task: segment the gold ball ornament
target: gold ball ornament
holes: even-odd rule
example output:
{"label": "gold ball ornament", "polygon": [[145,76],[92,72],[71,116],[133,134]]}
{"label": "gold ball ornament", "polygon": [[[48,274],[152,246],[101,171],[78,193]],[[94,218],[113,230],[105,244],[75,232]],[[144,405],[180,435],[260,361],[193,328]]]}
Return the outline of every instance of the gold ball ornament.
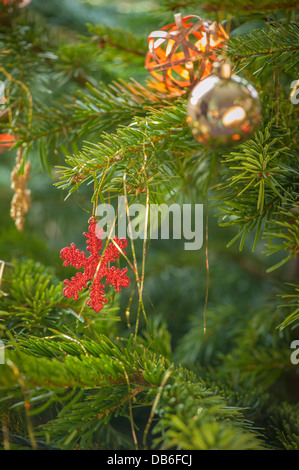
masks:
{"label": "gold ball ornament", "polygon": [[195,138],[200,142],[211,147],[219,147],[239,144],[250,138],[256,130],[261,120],[261,107],[258,94],[254,87],[246,80],[235,75],[231,75],[231,64],[220,58],[213,66],[213,73],[195,86],[189,95],[187,107],[187,121]]}

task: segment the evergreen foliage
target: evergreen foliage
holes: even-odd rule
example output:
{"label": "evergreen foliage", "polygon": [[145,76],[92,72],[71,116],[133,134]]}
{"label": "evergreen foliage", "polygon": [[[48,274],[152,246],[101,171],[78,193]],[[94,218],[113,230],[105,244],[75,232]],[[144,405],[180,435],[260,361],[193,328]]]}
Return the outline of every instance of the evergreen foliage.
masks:
{"label": "evergreen foliage", "polygon": [[[82,0],[57,2],[51,10],[42,1],[34,0],[31,5],[3,21],[0,28],[0,78],[5,84],[6,98],[0,109],[1,133],[10,132],[18,137],[13,149],[1,155],[0,187],[2,199],[0,249],[0,339],[5,351],[5,364],[0,364],[0,448],[5,449],[92,449],[299,450],[298,366],[291,362],[291,343],[299,337],[298,291],[299,212],[298,201],[298,139],[297,126],[299,105],[289,98],[298,76],[299,20],[295,2],[262,0],[258,2],[213,0],[209,2],[163,0],[152,5],[152,16],[147,10],[149,2],[135,2],[136,10],[123,15],[117,1],[92,7]],[[144,66],[148,33],[168,23],[178,11],[221,21],[231,34],[227,50],[235,72],[250,79],[260,94],[264,120],[252,139],[227,151],[206,148],[194,139],[186,122],[187,92],[179,97],[156,91]],[[121,263],[127,263],[131,280],[130,292],[108,292],[109,303],[98,314],[86,305],[88,292],[82,292],[78,301],[63,298],[63,279],[74,275],[73,268],[62,268],[59,250],[73,241],[80,246],[87,222],[99,202],[115,202],[118,196],[126,196],[128,203],[206,203],[205,249],[185,253],[179,240],[131,241]],[[21,149],[34,168],[30,185],[33,201],[23,233],[17,233],[9,216],[10,199],[9,176],[16,150]]]}

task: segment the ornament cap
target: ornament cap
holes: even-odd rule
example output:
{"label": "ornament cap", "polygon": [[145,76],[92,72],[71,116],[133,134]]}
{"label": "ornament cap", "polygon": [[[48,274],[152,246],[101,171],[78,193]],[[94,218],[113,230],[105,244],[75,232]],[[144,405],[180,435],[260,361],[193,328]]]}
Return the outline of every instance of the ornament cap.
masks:
{"label": "ornament cap", "polygon": [[230,79],[232,74],[232,66],[230,62],[225,58],[223,56],[219,56],[216,62],[213,63],[213,73],[222,79]]}

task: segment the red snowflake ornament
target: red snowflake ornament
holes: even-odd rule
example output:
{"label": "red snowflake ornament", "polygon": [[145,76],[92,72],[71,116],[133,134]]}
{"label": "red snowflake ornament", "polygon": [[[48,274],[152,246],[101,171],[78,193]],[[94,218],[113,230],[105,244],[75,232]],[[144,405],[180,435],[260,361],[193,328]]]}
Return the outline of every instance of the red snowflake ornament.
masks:
{"label": "red snowflake ornament", "polygon": [[109,263],[114,263],[120,255],[119,247],[122,252],[127,245],[127,240],[114,237],[115,244],[110,242],[102,254],[98,253],[103,247],[102,240],[96,232],[97,220],[93,216],[89,221],[89,231],[83,235],[87,238],[87,246],[90,256],[87,258],[85,252],[79,250],[74,243],[67,247],[63,248],[60,253],[60,257],[65,260],[63,266],[71,266],[77,269],[84,268],[84,272],[78,272],[69,280],[64,280],[64,284],[63,295],[68,298],[73,298],[77,300],[82,289],[87,287],[88,281],[92,281],[90,287],[90,299],[87,304],[96,312],[100,312],[103,307],[103,304],[109,302],[105,295],[105,286],[102,282],[102,278],[106,278],[106,284],[113,286],[116,291],[120,291],[122,287],[129,287],[130,281],[126,275],[128,268],[121,269],[113,267],[115,266],[110,267]]}

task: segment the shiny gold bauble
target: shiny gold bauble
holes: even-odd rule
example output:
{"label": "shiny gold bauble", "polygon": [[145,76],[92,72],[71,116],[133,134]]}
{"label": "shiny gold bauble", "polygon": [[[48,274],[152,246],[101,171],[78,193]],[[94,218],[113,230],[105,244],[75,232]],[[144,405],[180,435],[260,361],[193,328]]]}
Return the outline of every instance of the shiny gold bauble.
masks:
{"label": "shiny gold bauble", "polygon": [[188,99],[187,112],[187,121],[195,138],[200,142],[211,147],[216,147],[239,144],[250,138],[256,130],[261,120],[261,107],[258,94],[254,87],[246,80],[235,75],[231,75],[231,68],[228,62],[218,62],[214,64],[214,73],[198,83],[192,90]]}

